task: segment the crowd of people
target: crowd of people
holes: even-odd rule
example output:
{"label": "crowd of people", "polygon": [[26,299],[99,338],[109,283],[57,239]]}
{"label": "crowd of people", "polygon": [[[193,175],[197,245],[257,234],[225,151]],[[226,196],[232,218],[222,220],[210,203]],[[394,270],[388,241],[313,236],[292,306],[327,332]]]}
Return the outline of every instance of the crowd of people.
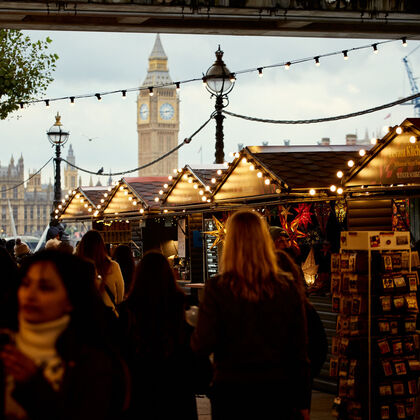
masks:
{"label": "crowd of people", "polygon": [[213,420],[260,419],[309,420],[310,414],[311,380],[318,374],[326,356],[326,337],[318,316],[306,297],[302,273],[289,255],[276,247],[265,220],[255,211],[242,210],[233,214],[228,220],[220,273],[206,281],[204,296],[199,308],[197,324],[193,326],[186,319],[187,299],[175,279],[170,263],[159,250],[147,252],[136,266],[129,247],[119,246],[111,257],[99,232],[92,230],[86,233],[74,251],[69,244],[63,246],[57,231],[52,229],[44,251],[20,253],[23,243],[16,241],[13,248],[0,247],[0,263],[2,270],[0,291],[0,417],[9,420],[144,419],[157,420],[173,418],[197,420],[196,394],[206,394],[210,397]]}

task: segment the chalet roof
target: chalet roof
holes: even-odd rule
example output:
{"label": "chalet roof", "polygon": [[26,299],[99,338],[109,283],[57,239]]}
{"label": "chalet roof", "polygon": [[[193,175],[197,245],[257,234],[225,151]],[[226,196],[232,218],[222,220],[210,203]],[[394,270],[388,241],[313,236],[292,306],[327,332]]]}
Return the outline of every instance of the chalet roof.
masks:
{"label": "chalet roof", "polygon": [[162,185],[167,181],[167,177],[127,177],[122,180],[127,183],[140,198],[143,199],[146,204],[151,207],[158,206],[154,200],[154,199],[162,188]]}

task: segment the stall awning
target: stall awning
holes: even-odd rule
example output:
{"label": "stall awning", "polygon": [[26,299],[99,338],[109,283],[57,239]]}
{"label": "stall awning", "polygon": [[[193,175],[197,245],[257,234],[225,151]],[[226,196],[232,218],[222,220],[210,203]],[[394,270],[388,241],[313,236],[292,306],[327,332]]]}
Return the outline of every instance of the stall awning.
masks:
{"label": "stall awning", "polygon": [[167,179],[164,177],[127,177],[121,179],[109,194],[104,204],[102,215],[105,216],[137,215],[142,214],[147,211],[159,210],[159,203],[154,200],[162,184]]}
{"label": "stall awning", "polygon": [[88,220],[95,216],[95,212],[97,215],[97,207],[100,203],[104,193],[106,193],[109,188],[105,186],[98,186],[94,187],[79,187],[70,193],[66,195],[62,202],[55,211],[56,215],[56,218],[64,221],[77,220]]}
{"label": "stall awning", "polygon": [[210,201],[211,194],[227,170],[226,166],[218,164],[196,166],[192,165],[186,165],[182,170],[178,172],[172,183],[163,185],[162,190],[165,194],[162,194],[162,207],[166,209],[180,208],[193,205],[198,206],[207,206]]}
{"label": "stall awning", "polygon": [[310,195],[311,190],[315,191],[315,195],[319,193],[329,194],[330,185],[340,185],[340,181],[337,177],[337,172],[348,167],[348,161],[357,159],[360,146],[344,146],[255,146],[245,148],[233,162],[228,172],[215,191],[213,198],[215,203],[236,200],[260,199],[266,197],[296,194]]}
{"label": "stall awning", "polygon": [[346,189],[370,188],[371,190],[386,189],[392,188],[396,189],[400,188],[409,189],[420,187],[420,119],[416,118],[408,118],[399,126],[390,127],[389,131],[382,139],[378,140],[376,145],[355,165],[345,178],[344,183]]}

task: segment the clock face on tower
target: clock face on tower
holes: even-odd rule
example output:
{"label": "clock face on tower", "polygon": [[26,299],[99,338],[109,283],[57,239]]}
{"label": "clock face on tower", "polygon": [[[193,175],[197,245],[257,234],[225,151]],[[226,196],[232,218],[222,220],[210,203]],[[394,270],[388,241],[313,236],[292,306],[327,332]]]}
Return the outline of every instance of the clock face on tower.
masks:
{"label": "clock face on tower", "polygon": [[168,103],[163,103],[165,104],[162,104],[159,111],[160,113],[160,117],[164,120],[169,120],[173,118],[174,114],[174,109],[172,105]]}
{"label": "clock face on tower", "polygon": [[147,105],[146,104],[142,104],[139,111],[140,117],[143,121],[144,120],[148,119],[149,114],[149,110]]}

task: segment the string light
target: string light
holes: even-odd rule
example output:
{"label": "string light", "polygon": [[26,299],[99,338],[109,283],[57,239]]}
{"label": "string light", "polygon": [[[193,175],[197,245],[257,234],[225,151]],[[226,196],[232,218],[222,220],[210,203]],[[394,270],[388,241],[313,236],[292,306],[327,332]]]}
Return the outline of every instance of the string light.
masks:
{"label": "string light", "polygon": [[261,79],[263,76],[263,68],[261,67],[256,70],[258,70],[258,74]]}
{"label": "string light", "polygon": [[249,168],[249,170],[253,171],[254,169],[255,171],[255,167],[252,163]]}
{"label": "string light", "polygon": [[72,96],[70,98],[70,105],[73,106],[75,105],[75,98],[76,97]]}
{"label": "string light", "polygon": [[284,67],[286,69],[284,70],[289,70],[291,65],[291,62],[287,62]]}
{"label": "string light", "polygon": [[243,164],[247,163],[247,159],[245,157],[243,158],[242,159],[242,163],[245,163]]}
{"label": "string light", "polygon": [[168,188],[168,184],[164,184],[164,188],[167,189]]}
{"label": "string light", "polygon": [[216,179],[214,178],[212,178],[211,181],[211,183],[215,184],[216,183]]}
{"label": "string light", "polygon": [[349,160],[347,163],[347,164],[350,168],[354,166],[354,164],[355,164],[353,160]]}
{"label": "string light", "polygon": [[155,197],[154,201],[157,202],[159,202],[159,197]]}
{"label": "string light", "polygon": [[374,54],[378,54],[378,50],[377,45],[376,43],[372,45]]}
{"label": "string light", "polygon": [[180,90],[180,82],[176,82],[175,84],[176,88],[176,91],[179,92]]}
{"label": "string light", "polygon": [[258,178],[262,178],[263,175],[262,172],[258,172],[257,175]]}
{"label": "string light", "polygon": [[217,175],[221,175],[222,174],[222,170],[218,169],[220,170],[217,170]]}
{"label": "string light", "polygon": [[202,80],[203,86],[207,86],[207,81],[206,77],[203,77]]}
{"label": "string light", "polygon": [[141,215],[142,214],[144,213],[144,209],[142,207],[140,210]]}
{"label": "string light", "polygon": [[160,190],[159,193],[161,195],[163,195],[164,191],[162,190]]}
{"label": "string light", "polygon": [[388,126],[384,126],[382,129],[384,133],[385,134],[389,133],[391,129],[392,128]]}
{"label": "string light", "polygon": [[264,179],[266,180],[264,181],[266,185],[270,185],[270,181],[271,183],[270,179],[266,178],[268,179]]}
{"label": "string light", "polygon": [[337,188],[335,185],[331,185],[330,187],[330,191],[333,192],[334,192],[338,189]]}
{"label": "string light", "polygon": [[207,201],[207,198],[204,196],[202,196],[202,201]]}
{"label": "string light", "polygon": [[336,175],[337,175],[338,178],[342,178],[344,174],[343,173],[342,171],[338,171]]}
{"label": "string light", "polygon": [[319,56],[314,58],[315,60],[315,65],[319,67],[320,65]]}
{"label": "string light", "polygon": [[313,196],[317,193],[316,192],[315,189],[310,189],[309,192],[310,195]]}
{"label": "string light", "polygon": [[411,142],[409,143],[415,144],[417,140],[415,136],[411,136],[409,140]]}
{"label": "string light", "polygon": [[169,175],[168,178],[168,180],[171,180],[169,181],[173,180],[173,176]]}
{"label": "string light", "polygon": [[402,43],[403,47],[407,47],[407,38],[405,37],[402,38]]}
{"label": "string light", "polygon": [[337,194],[341,195],[342,193],[343,195],[343,190],[340,186],[337,190]]}
{"label": "string light", "polygon": [[121,91],[123,99],[127,99],[126,98],[127,91],[125,90],[123,90]]}
{"label": "string light", "polygon": [[359,155],[362,157],[366,155],[366,150],[362,149],[360,150],[359,151]]}
{"label": "string light", "polygon": [[149,87],[149,95],[152,96],[153,96],[154,92],[153,94],[153,87]]}
{"label": "string light", "polygon": [[46,107],[49,107],[50,105],[50,100],[48,99],[45,100]]}
{"label": "string light", "polygon": [[398,134],[402,134],[403,130],[402,127],[398,126],[396,129],[396,133]]}
{"label": "string light", "polygon": [[95,95],[99,102],[100,101],[102,100],[102,99],[100,94],[98,93],[95,94]]}
{"label": "string light", "polygon": [[349,51],[345,50],[343,52],[343,57],[346,62],[348,59],[348,52]]}
{"label": "string light", "polygon": [[372,138],[370,141],[370,142],[372,145],[376,145],[378,140],[376,139],[378,138]]}
{"label": "string light", "polygon": [[231,73],[229,79],[231,83],[235,82],[236,78],[235,79],[235,74],[233,73]]}
{"label": "string light", "polygon": [[21,102],[18,104],[20,105],[20,109],[23,109],[24,105],[24,104],[25,103]]}

